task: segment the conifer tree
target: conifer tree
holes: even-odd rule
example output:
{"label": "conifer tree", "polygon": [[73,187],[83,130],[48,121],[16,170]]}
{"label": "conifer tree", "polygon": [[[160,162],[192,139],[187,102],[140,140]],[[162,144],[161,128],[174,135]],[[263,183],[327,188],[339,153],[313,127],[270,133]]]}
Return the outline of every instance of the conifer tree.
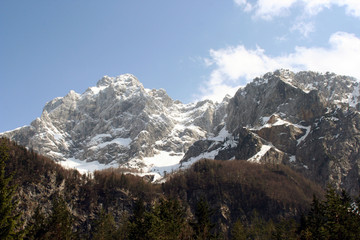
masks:
{"label": "conifer tree", "polygon": [[247,237],[251,239],[257,240],[266,239],[270,239],[275,229],[274,223],[270,219],[269,221],[265,221],[262,216],[261,217],[257,211],[258,210],[253,210],[250,223],[251,222],[249,226],[247,226]]}
{"label": "conifer tree", "polygon": [[32,240],[38,239],[42,239],[43,237],[46,233],[46,220],[44,215],[41,211],[39,205],[36,209],[32,218],[27,225],[26,234],[25,239]]}
{"label": "conifer tree", "polygon": [[143,203],[139,201],[135,204],[133,216],[130,219],[130,224],[129,239],[165,240],[188,239],[192,239],[192,231],[187,222],[186,223],[185,212],[182,206],[178,200],[170,199],[171,200],[161,199],[160,201],[147,211],[144,207]]}
{"label": "conifer tree", "polygon": [[53,239],[66,240],[73,239],[75,238],[74,234],[72,230],[73,217],[71,213],[66,205],[66,203],[62,197],[59,196],[54,198],[52,202],[53,204],[53,210],[46,227],[47,231],[45,235],[45,239]]}
{"label": "conifer tree", "polygon": [[149,229],[147,235],[152,234],[153,239],[166,239],[173,240],[185,238],[185,234],[182,230],[186,229],[186,225],[185,212],[178,200],[174,199],[167,200],[161,199],[159,203],[148,213],[145,219],[146,222],[150,223]]}
{"label": "conifer tree", "polygon": [[231,230],[231,239],[236,240],[246,240],[247,238],[246,230],[245,230],[244,226],[239,219],[234,224]]}
{"label": "conifer tree", "polygon": [[186,223],[185,218],[185,212],[181,205],[179,201],[175,199],[172,199],[168,200],[161,200],[159,207],[158,205],[159,211],[159,216],[161,220],[161,221],[165,223],[165,227],[164,231],[166,236],[170,239],[179,239],[179,237],[183,228]]}
{"label": "conifer tree", "polygon": [[352,200],[348,194],[344,191],[339,195],[333,187],[328,187],[325,201],[320,201],[314,198],[309,214],[305,217],[300,229],[302,239],[358,239],[360,235],[360,223],[359,206],[358,202]]}
{"label": "conifer tree", "polygon": [[202,199],[197,203],[195,211],[195,220],[192,224],[195,234],[194,238],[197,239],[213,239],[216,237],[215,236],[212,232],[215,226],[216,225],[211,222],[211,217],[213,213],[213,211],[209,206],[208,202],[206,200]]}
{"label": "conifer tree", "polygon": [[105,210],[101,209],[100,213],[94,224],[94,230],[92,235],[92,239],[100,240],[104,240],[119,239],[117,240],[123,239],[123,235],[122,237],[120,230],[121,231],[115,222],[113,215],[110,213],[106,213]]}
{"label": "conifer tree", "polygon": [[12,175],[6,174],[5,170],[6,162],[9,158],[8,148],[5,144],[5,140],[1,139],[0,148],[0,239],[21,239],[23,235],[19,232],[20,224],[20,220],[19,222],[20,214],[15,213],[16,204],[18,204],[14,200],[14,194],[16,187],[15,185],[9,185],[12,179]]}
{"label": "conifer tree", "polygon": [[142,239],[146,239],[145,236],[146,230],[144,226],[144,220],[146,211],[144,203],[144,200],[141,198],[135,202],[134,207],[134,212],[132,216],[130,217],[129,222],[129,239],[135,239],[133,240]]}
{"label": "conifer tree", "polygon": [[293,219],[283,219],[275,225],[275,229],[272,234],[272,239],[281,240],[290,240],[294,239],[295,240],[299,239],[298,232],[297,233],[298,227],[298,226],[297,222]]}

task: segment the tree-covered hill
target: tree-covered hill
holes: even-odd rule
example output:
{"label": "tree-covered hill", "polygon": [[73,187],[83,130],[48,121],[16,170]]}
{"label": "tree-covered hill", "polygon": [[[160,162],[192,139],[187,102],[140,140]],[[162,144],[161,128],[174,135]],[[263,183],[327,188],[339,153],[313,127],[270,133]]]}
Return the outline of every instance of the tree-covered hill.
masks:
{"label": "tree-covered hill", "polygon": [[17,186],[14,196],[14,205],[16,210],[12,215],[21,214],[18,230],[24,229],[25,239],[174,239],[174,235],[178,239],[209,239],[213,238],[226,239],[245,234],[252,239],[264,239],[253,236],[272,237],[287,234],[300,237],[301,229],[310,236],[312,232],[307,221],[300,226],[300,219],[313,221],[310,215],[306,218],[301,218],[302,214],[306,215],[314,207],[313,194],[319,199],[324,199],[324,191],[316,184],[283,165],[265,164],[261,165],[237,160],[227,161],[201,160],[188,169],[169,175],[166,182],[159,184],[150,183],[148,179],[125,173],[126,169],[110,169],[96,172],[92,175],[81,175],[77,171],[65,169],[51,160],[6,139],[1,139],[2,156],[8,155],[5,172],[6,177],[12,174],[11,186]]}

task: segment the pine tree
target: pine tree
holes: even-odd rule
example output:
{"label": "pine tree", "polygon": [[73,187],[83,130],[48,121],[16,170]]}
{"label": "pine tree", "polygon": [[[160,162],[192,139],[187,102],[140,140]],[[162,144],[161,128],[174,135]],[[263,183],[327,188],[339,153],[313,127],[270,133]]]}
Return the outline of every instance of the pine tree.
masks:
{"label": "pine tree", "polygon": [[286,240],[299,239],[298,237],[298,233],[297,231],[299,226],[298,226],[297,222],[293,219],[283,219],[275,225],[275,230],[274,230],[272,235],[272,239],[281,240]]}
{"label": "pine tree", "polygon": [[73,239],[75,238],[74,234],[72,230],[73,217],[71,213],[66,205],[66,203],[62,197],[58,196],[54,198],[52,202],[53,206],[53,210],[48,222],[47,223],[46,229],[47,231],[45,235],[45,239],[53,239],[66,240]]}
{"label": "pine tree", "polygon": [[162,222],[164,222],[164,232],[168,239],[179,239],[181,235],[182,230],[184,227],[186,223],[185,216],[185,212],[181,205],[179,201],[175,199],[172,199],[168,200],[161,200],[161,201],[158,207],[159,209],[159,216]]}
{"label": "pine tree", "polygon": [[339,195],[334,188],[328,187],[325,200],[321,202],[314,197],[310,212],[308,214],[304,219],[301,228],[301,239],[357,239],[360,234],[360,223],[359,206],[358,202],[352,200],[348,194],[344,191]]}
{"label": "pine tree", "polygon": [[101,209],[100,213],[97,219],[95,220],[94,225],[94,230],[92,234],[92,239],[101,240],[107,240],[116,239],[120,240],[121,239],[125,239],[125,238],[122,234],[121,229],[117,225],[113,216],[111,213],[106,213],[105,210]]}
{"label": "pine tree", "polygon": [[19,217],[20,219],[20,214],[15,214],[15,210],[17,202],[14,199],[14,193],[16,189],[16,185],[9,185],[12,179],[12,175],[6,174],[5,170],[6,162],[9,158],[8,149],[3,139],[0,144],[0,239],[21,239],[23,235],[19,232],[20,224]]}
{"label": "pine tree", "polygon": [[132,216],[130,217],[129,222],[129,239],[138,240],[145,239],[146,230],[144,226],[144,220],[146,211],[144,203],[144,200],[141,198],[135,202],[134,207],[134,212]]}
{"label": "pine tree", "polygon": [[46,220],[44,215],[41,211],[39,206],[38,206],[35,211],[34,216],[33,214],[32,218],[27,225],[26,234],[25,239],[33,240],[38,239],[42,239],[43,237],[46,233]]}
{"label": "pine tree", "polygon": [[253,212],[251,218],[251,223],[247,228],[247,237],[251,239],[257,240],[264,239],[269,239],[272,237],[272,233],[275,231],[275,227],[273,222],[271,221],[273,220],[265,221],[259,214],[256,210],[253,210]]}
{"label": "pine tree", "polygon": [[153,239],[166,239],[173,240],[186,238],[186,233],[182,231],[187,228],[186,227],[185,211],[178,200],[174,199],[167,200],[162,198],[159,203],[155,205],[155,206],[145,219],[145,221],[150,220],[150,228],[146,235],[152,234],[155,238]]}
{"label": "pine tree", "polygon": [[134,213],[130,220],[130,224],[129,239],[165,240],[188,239],[192,239],[192,231],[186,220],[185,216],[185,212],[182,206],[178,200],[170,199],[171,200],[162,199],[148,210],[145,210],[144,204],[140,201],[137,202],[134,207]]}
{"label": "pine tree", "polygon": [[203,199],[202,199],[197,203],[195,211],[195,222],[191,223],[195,233],[194,239],[202,239],[204,240],[207,239],[213,239],[216,237],[215,236],[212,232],[215,226],[216,225],[211,222],[211,217],[213,213],[213,212],[212,208],[211,210],[207,201]]}
{"label": "pine tree", "polygon": [[231,239],[236,240],[246,240],[247,238],[246,230],[245,230],[244,226],[239,219],[234,224],[231,230]]}

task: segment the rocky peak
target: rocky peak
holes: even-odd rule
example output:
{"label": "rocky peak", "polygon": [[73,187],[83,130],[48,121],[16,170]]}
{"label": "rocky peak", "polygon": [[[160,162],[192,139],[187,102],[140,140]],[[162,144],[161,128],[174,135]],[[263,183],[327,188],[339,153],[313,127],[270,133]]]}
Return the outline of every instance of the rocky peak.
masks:
{"label": "rocky peak", "polygon": [[230,100],[227,112],[228,116],[227,121],[227,126],[230,131],[234,131],[238,127],[248,126],[253,127],[264,125],[263,118],[272,116],[274,113],[293,122],[307,121],[308,122],[324,113],[326,105],[320,98],[316,90],[307,92],[300,88],[296,87],[293,83],[294,74],[288,71],[283,70],[266,74],[262,77],[256,79],[245,87],[238,90],[234,97]]}
{"label": "rocky peak", "polygon": [[148,94],[156,100],[159,101],[167,107],[169,107],[173,105],[174,103],[173,99],[170,97],[168,95],[164,89],[151,89],[153,90],[148,90]]}
{"label": "rocky peak", "polygon": [[[115,77],[106,76],[99,80],[96,86],[88,88],[83,94],[78,94],[72,91],[64,97],[56,98],[45,105],[42,116],[31,123],[30,127],[22,128],[4,134],[18,142],[58,161],[64,162],[70,166],[79,166],[78,169],[89,169],[89,165],[98,168],[120,165],[139,168],[146,167],[150,168],[155,165],[167,166],[180,161],[185,152],[195,141],[206,137],[215,131],[214,126],[223,121],[226,102],[221,105],[208,101],[198,103],[184,104],[178,101],[173,101],[163,89],[155,90],[145,89],[135,76],[128,74]],[[168,159],[161,161],[167,155]],[[158,158],[160,162],[153,161]]]}
{"label": "rocky peak", "polygon": [[125,74],[115,77],[113,77],[105,76],[97,82],[96,86],[99,87],[105,87],[113,85],[123,85],[131,87],[132,86],[142,86],[142,85],[139,81],[134,75],[130,74]]}
{"label": "rocky peak", "polygon": [[359,86],[359,82],[355,78],[346,76],[337,75],[333,73],[328,72],[324,74],[313,72],[300,72],[294,75],[294,84],[305,91],[308,92],[312,90],[317,90],[319,94],[323,99],[329,103],[340,106],[347,107],[353,107],[360,111],[359,104],[360,98]]}
{"label": "rocky peak", "polygon": [[360,185],[360,160],[359,149],[360,115],[358,111],[359,89],[359,84],[354,78],[327,73],[323,74],[311,72],[294,73],[287,70],[279,70],[255,79],[246,86],[239,89],[233,98],[229,102],[226,111],[227,115],[224,127],[217,136],[197,141],[189,150],[182,161],[183,166],[204,157],[222,160],[239,159],[255,162],[283,163],[289,165],[314,180],[325,186],[329,183],[335,184],[339,189],[344,188],[352,194],[357,195]]}

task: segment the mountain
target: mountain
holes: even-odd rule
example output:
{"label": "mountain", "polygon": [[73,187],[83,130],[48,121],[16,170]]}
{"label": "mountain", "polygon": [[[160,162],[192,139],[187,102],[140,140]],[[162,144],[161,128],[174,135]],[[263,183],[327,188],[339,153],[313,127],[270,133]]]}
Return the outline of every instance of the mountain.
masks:
{"label": "mountain", "polygon": [[220,103],[205,101],[187,104],[172,100],[164,90],[148,90],[132,75],[128,74],[115,77],[103,77],[95,87],[91,87],[81,95],[71,91],[66,97],[53,99],[45,105],[42,115],[28,126],[1,134],[60,162],[64,165],[84,171],[115,166],[139,169],[145,173],[164,176],[166,172],[191,165],[200,159],[207,158],[222,160],[236,159],[262,163],[279,163],[287,165],[323,185],[333,183],[339,188],[345,188],[352,194],[356,194],[360,191],[359,172],[359,130],[360,125],[359,84],[356,79],[331,73],[300,72],[296,73],[286,70],[278,70],[257,78],[238,90],[233,98],[227,97]]}
{"label": "mountain", "polygon": [[146,173],[154,166],[162,167],[176,165],[190,146],[197,140],[217,134],[215,127],[223,123],[228,98],[219,104],[208,101],[186,104],[171,99],[163,89],[157,90],[146,89],[133,75],[127,74],[116,77],[103,77],[95,87],[90,87],[81,95],[71,91],[64,97],[56,98],[45,105],[41,117],[32,122],[30,126],[24,127],[1,134],[44,155],[52,158],[66,166],[75,168],[84,171],[120,165],[132,168],[142,168]]}
{"label": "mountain", "polygon": [[205,155],[211,158],[220,160],[239,159],[255,162],[281,163],[289,166],[301,172],[306,176],[320,183],[324,186],[330,183],[334,184],[339,188],[344,188],[352,194],[357,195],[359,191],[359,166],[360,162],[359,149],[359,131],[360,127],[359,104],[359,84],[354,78],[327,73],[323,74],[311,72],[300,72],[296,74],[286,70],[279,70],[255,79],[245,87],[238,90],[234,97],[229,101],[225,123],[226,131],[230,134],[222,140],[216,139],[199,140],[192,145],[182,160],[184,164],[195,161]]}

